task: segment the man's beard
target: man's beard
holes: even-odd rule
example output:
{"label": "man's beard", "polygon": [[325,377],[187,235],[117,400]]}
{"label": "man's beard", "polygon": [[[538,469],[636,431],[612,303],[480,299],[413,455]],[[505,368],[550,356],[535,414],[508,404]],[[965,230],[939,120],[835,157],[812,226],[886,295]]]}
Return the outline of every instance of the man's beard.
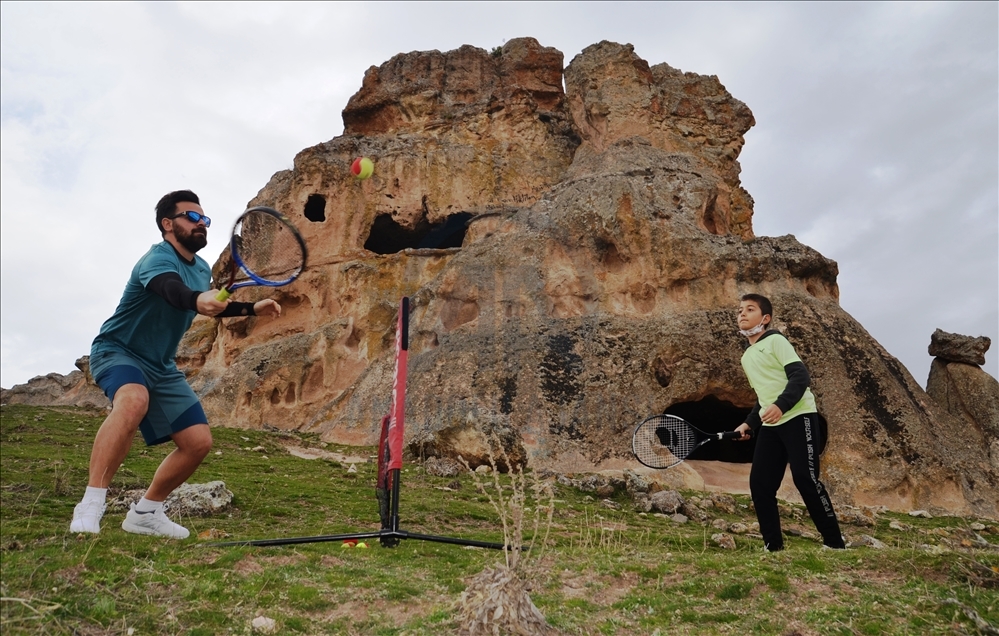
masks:
{"label": "man's beard", "polygon": [[175,232],[176,240],[183,246],[194,254],[207,245],[207,232],[200,229],[193,230],[189,233],[185,234]]}

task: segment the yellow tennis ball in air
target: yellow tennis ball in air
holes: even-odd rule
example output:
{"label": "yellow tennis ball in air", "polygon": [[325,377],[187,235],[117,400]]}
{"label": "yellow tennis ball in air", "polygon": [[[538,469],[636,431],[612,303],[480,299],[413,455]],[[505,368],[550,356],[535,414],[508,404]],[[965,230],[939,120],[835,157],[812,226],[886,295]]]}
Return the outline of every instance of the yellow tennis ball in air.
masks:
{"label": "yellow tennis ball in air", "polygon": [[372,160],[366,157],[359,157],[351,164],[351,172],[356,178],[361,180],[369,178],[373,174],[374,166]]}

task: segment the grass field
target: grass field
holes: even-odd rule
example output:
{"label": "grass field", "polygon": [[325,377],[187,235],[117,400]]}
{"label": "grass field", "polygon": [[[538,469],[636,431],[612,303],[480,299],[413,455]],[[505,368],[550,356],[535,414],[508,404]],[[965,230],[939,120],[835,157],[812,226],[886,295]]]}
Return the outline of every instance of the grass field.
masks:
{"label": "grass field", "polygon": [[[90,445],[103,417],[82,409],[2,406],[0,422],[0,630],[4,634],[250,634],[254,617],[269,616],[280,634],[459,634],[455,605],[469,578],[504,558],[501,552],[406,540],[398,548],[344,549],[334,542],[267,548],[214,548],[193,536],[213,528],[237,539],[286,537],[377,530],[378,520],[374,495],[375,465],[359,462],[355,473],[336,461],[293,457],[286,445],[321,446],[316,438],[231,429],[214,429],[215,447],[191,482],[222,480],[235,495],[233,508],[217,517],[175,519],[191,529],[192,538],[181,542],[127,534],[119,528],[124,513],[108,511],[100,536],[69,534],[68,523],[85,484]],[[792,536],[784,553],[764,554],[759,540],[736,535],[736,550],[723,550],[711,542],[715,527],[636,513],[626,495],[618,495],[619,511],[572,487],[557,485],[554,520],[546,549],[524,563],[533,601],[557,631],[566,634],[999,634],[999,551],[962,538],[978,534],[994,546],[999,542],[998,522],[947,517],[924,519],[889,512],[879,515],[874,528],[843,525],[848,540],[868,534],[885,543],[884,549],[823,550],[815,540]],[[402,528],[414,532],[503,541],[497,516],[468,474],[456,479],[432,477],[412,463],[402,473]],[[114,483],[117,490],[146,486],[169,445],[147,449],[138,439]],[[741,505],[736,515],[712,514],[730,521],[753,521],[747,498],[736,498]],[[368,457],[374,450],[328,446],[324,450]]]}

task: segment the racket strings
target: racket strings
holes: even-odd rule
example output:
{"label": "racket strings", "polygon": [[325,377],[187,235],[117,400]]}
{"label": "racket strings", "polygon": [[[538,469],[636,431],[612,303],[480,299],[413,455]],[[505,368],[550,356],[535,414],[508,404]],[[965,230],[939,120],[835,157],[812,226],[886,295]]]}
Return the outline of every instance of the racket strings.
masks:
{"label": "racket strings", "polygon": [[666,447],[675,455],[681,457],[686,457],[696,448],[698,441],[691,428],[683,423],[671,419],[659,425],[656,429],[656,437],[662,446]]}
{"label": "racket strings", "polygon": [[[279,283],[292,279],[298,275],[304,266],[305,254],[303,247],[297,235],[280,219],[268,213],[246,213],[234,230],[232,244],[235,254],[243,268],[256,277],[272,283]],[[251,278],[245,272],[238,272],[237,280]]]}
{"label": "racket strings", "polygon": [[654,467],[667,468],[680,463],[698,447],[699,441],[693,429],[683,420],[669,416],[661,416],[646,421],[635,434],[633,447],[635,454],[642,463]]}

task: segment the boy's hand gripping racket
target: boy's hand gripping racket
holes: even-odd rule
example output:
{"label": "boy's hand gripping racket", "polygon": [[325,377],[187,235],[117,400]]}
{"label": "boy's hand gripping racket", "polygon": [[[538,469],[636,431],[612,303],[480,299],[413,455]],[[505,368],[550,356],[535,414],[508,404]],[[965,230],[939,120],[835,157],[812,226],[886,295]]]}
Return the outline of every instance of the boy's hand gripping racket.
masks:
{"label": "boy's hand gripping racket", "polygon": [[237,220],[234,226],[230,243],[230,269],[228,282],[215,298],[219,301],[224,301],[238,288],[249,286],[265,286],[274,287],[286,285],[297,279],[306,266],[307,250],[304,240],[288,218],[272,208],[259,206],[247,209]]}
{"label": "boy's hand gripping racket", "polygon": [[650,417],[641,422],[634,432],[632,444],[635,457],[643,464],[649,467],[659,469],[670,468],[682,462],[701,446],[715,440],[728,439],[737,439],[741,436],[739,432],[729,431],[714,433],[706,433],[696,428],[681,418],[673,415],[660,414]]}

